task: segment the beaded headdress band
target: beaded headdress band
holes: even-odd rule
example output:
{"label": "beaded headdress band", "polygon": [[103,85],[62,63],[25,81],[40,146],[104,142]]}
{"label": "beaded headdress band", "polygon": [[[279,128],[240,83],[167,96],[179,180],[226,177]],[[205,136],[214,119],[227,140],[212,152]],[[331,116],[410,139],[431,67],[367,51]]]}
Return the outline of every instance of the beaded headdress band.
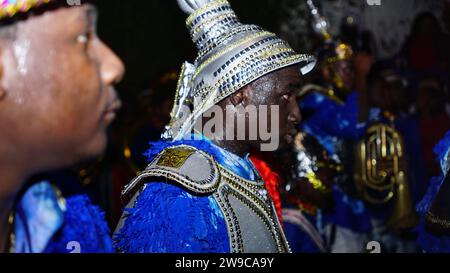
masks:
{"label": "beaded headdress band", "polygon": [[25,13],[29,11],[30,9],[35,8],[47,3],[54,1],[55,0],[0,0],[0,7],[1,5],[0,12],[0,20],[13,17],[17,14],[21,13]]}
{"label": "beaded headdress band", "polygon": [[[266,31],[259,26],[242,24],[231,7],[227,0],[178,0],[180,8],[190,15],[185,21],[191,37],[198,50],[198,55],[193,65],[185,62],[181,72],[173,111],[171,115],[171,121],[162,138],[176,140],[180,139],[191,130],[194,123],[199,117],[211,107],[255,80],[276,70],[293,65],[298,64],[300,69],[299,73],[306,74],[314,68],[316,61],[312,55],[298,54],[285,42],[272,33]],[[190,107],[190,113],[182,118],[181,107]]]}

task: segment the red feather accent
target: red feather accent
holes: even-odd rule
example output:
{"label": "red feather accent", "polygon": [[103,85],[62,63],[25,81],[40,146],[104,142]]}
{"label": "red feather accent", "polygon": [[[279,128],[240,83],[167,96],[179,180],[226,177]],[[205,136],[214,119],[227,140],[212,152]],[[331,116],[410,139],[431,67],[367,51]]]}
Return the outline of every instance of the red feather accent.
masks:
{"label": "red feather accent", "polygon": [[282,208],[281,201],[280,192],[279,188],[281,183],[281,179],[279,175],[270,168],[266,162],[257,157],[252,155],[250,159],[260,174],[263,179],[265,183],[266,188],[272,200],[273,200],[280,223],[282,223]]}

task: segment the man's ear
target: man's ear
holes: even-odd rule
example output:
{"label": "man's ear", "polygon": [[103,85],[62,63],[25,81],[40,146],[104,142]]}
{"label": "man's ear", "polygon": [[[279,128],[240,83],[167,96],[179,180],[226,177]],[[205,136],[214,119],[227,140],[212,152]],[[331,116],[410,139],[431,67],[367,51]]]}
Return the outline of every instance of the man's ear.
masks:
{"label": "man's ear", "polygon": [[242,88],[237,92],[231,95],[230,98],[230,102],[235,106],[242,104],[246,105],[249,100],[250,96],[251,93],[253,89],[250,84]]}

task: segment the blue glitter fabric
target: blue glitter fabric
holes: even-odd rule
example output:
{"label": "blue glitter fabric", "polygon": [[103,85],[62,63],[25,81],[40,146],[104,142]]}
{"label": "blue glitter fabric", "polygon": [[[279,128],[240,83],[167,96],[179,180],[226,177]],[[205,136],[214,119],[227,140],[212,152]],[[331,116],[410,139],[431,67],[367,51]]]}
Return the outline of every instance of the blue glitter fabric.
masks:
{"label": "blue glitter fabric", "polygon": [[420,221],[418,226],[416,230],[418,235],[417,240],[418,243],[424,252],[429,253],[450,253],[450,236],[435,236],[427,232],[425,229],[424,217],[431,207],[434,198],[438,193],[443,181],[443,177],[434,177],[431,181],[429,190],[422,201],[417,207],[417,210],[420,216]]}
{"label": "blue glitter fabric", "polygon": [[443,175],[431,178],[428,190],[427,192],[420,203],[418,204],[416,208],[418,213],[423,216],[431,209],[432,203],[434,199],[437,195],[442,185],[444,180],[444,176]]}
{"label": "blue glitter fabric", "polygon": [[450,130],[443,139],[435,146],[434,151],[437,157],[437,160],[440,162],[442,174],[438,177],[434,177],[431,179],[429,188],[427,192],[422,200],[418,205],[417,210],[419,214],[423,215],[429,211],[431,207],[433,201],[436,196],[437,195],[444,180],[445,175],[447,175],[447,167],[446,158],[450,148]]}
{"label": "blue glitter fabric", "polygon": [[[143,191],[132,208],[126,209],[125,213],[126,217],[124,225],[114,236],[115,247],[121,252],[136,253],[225,253],[230,252],[230,243],[224,217],[218,205],[212,196],[200,196],[189,193],[180,187],[160,181],[148,181]],[[253,180],[255,176],[254,170],[249,160],[238,157],[222,149],[204,138],[200,140],[169,142],[153,142],[146,155],[150,161],[160,152],[166,148],[183,144],[195,147],[214,157],[218,163],[244,178]]]}
{"label": "blue glitter fabric", "polygon": [[450,131],[448,132],[447,132],[443,139],[436,145],[434,149],[434,153],[435,153],[443,171],[446,171],[447,165],[446,161],[448,152],[449,152],[450,146]]}
{"label": "blue glitter fabric", "polygon": [[446,160],[450,147],[450,130],[445,136],[435,147],[434,152],[437,156],[437,160],[441,163],[442,175],[431,179],[429,188],[422,201],[417,205],[417,211],[421,217],[420,223],[417,229],[418,235],[418,242],[424,251],[430,253],[450,253],[450,236],[434,236],[426,231],[424,225],[424,216],[431,208],[433,201],[437,195],[444,181],[444,177],[447,175],[448,169]]}
{"label": "blue glitter fabric", "polygon": [[96,206],[92,204],[87,196],[83,195],[74,196],[66,199],[65,206],[61,203],[52,185],[48,181],[44,181],[35,184],[30,187],[21,198],[16,206],[15,228],[15,242],[14,251],[17,253],[69,253],[72,249],[69,243],[74,243],[80,247],[76,250],[82,253],[112,252],[113,249],[109,231],[105,220],[104,213]]}
{"label": "blue glitter fabric", "polygon": [[[100,210],[100,208],[92,204],[86,195],[78,195],[66,199],[67,210],[64,214],[64,224],[60,230],[50,242],[45,251],[47,253],[68,253],[74,250],[83,253],[110,253],[114,252],[110,235],[110,231],[106,223],[104,212]],[[71,242],[79,245],[79,249],[75,250],[70,247]]]}

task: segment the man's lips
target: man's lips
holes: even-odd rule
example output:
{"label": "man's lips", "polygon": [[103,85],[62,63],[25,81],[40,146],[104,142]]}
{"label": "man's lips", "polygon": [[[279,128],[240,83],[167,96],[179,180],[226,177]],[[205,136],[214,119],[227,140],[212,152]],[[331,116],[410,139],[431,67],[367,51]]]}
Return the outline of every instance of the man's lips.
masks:
{"label": "man's lips", "polygon": [[115,99],[113,102],[108,105],[106,113],[107,112],[117,112],[121,109],[122,105],[122,103],[120,99]]}
{"label": "man's lips", "polygon": [[298,132],[297,129],[292,129],[290,130],[289,130],[287,134],[284,136],[284,140],[285,140],[288,145],[289,143],[289,145],[293,143],[296,136]]}
{"label": "man's lips", "polygon": [[122,104],[121,100],[117,99],[114,100],[114,101],[109,104],[104,113],[104,116],[107,121],[112,121],[116,117],[116,113],[121,109],[122,105]]}

